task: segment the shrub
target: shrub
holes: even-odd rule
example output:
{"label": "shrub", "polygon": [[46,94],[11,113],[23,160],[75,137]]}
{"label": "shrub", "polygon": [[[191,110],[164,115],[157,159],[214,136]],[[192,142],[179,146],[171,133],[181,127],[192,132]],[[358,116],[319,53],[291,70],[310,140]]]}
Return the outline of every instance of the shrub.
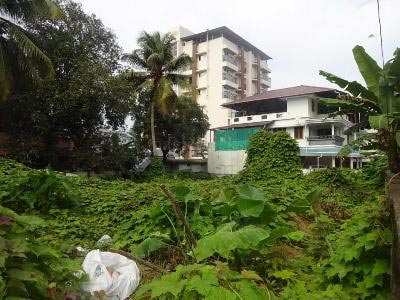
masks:
{"label": "shrub", "polygon": [[383,186],[387,175],[388,167],[388,162],[387,157],[386,155],[382,155],[371,159],[370,162],[363,166],[362,171],[362,172],[364,179],[368,181],[377,186]]}
{"label": "shrub", "polygon": [[15,210],[20,211],[31,209],[37,209],[45,212],[52,208],[68,208],[76,206],[78,202],[78,196],[71,188],[67,178],[64,176],[48,170],[41,171],[31,170],[22,177],[9,185],[7,191],[3,191],[0,202]]}
{"label": "shrub", "polygon": [[0,299],[60,299],[69,292],[79,290],[79,279],[72,274],[79,269],[79,264],[63,256],[60,252],[44,243],[39,242],[37,238],[39,233],[43,232],[44,221],[34,216],[22,216],[17,214],[11,210],[4,207],[0,206],[0,285]]}
{"label": "shrub", "polygon": [[280,131],[274,133],[266,130],[261,130],[253,135],[250,139],[249,145],[247,151],[247,157],[244,170],[239,175],[239,179],[248,181],[255,180],[265,180],[277,178],[291,178],[299,176],[301,173],[301,168],[299,154],[299,148],[296,141],[289,136],[286,132]]}

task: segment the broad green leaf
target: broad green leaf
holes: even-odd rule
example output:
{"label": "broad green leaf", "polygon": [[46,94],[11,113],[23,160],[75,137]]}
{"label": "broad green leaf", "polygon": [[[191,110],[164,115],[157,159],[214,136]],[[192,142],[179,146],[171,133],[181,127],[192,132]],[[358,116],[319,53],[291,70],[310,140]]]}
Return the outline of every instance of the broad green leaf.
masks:
{"label": "broad green leaf", "polygon": [[295,232],[291,232],[287,234],[286,233],[286,238],[289,238],[287,239],[294,241],[298,241],[296,242],[303,240],[303,239],[305,235],[305,233],[301,231],[293,231]]}
{"label": "broad green leaf", "polygon": [[370,100],[375,101],[377,100],[377,96],[371,91],[370,91],[362,85],[356,81],[350,82],[335,75],[331,73],[320,70],[319,74],[324,77],[329,81],[337,85],[354,96],[357,97],[361,96],[362,97]]}
{"label": "broad green leaf", "polygon": [[237,288],[239,294],[242,299],[257,300],[264,300],[269,298],[266,290],[263,289],[259,287],[251,281],[249,280],[241,280],[235,284],[235,288]]}
{"label": "broad green leaf", "polygon": [[389,125],[389,120],[387,116],[385,115],[379,115],[377,116],[369,116],[369,122],[371,127],[375,129],[380,129],[387,128]]}
{"label": "broad green leaf", "polygon": [[166,245],[161,239],[152,237],[148,237],[150,238],[147,238],[137,246],[136,246],[135,250],[135,254],[142,258],[148,256],[155,251],[156,251],[162,248]]}
{"label": "broad green leaf", "polygon": [[237,207],[240,213],[243,217],[259,217],[263,211],[264,209],[264,202],[259,200],[248,199],[244,198],[238,198],[237,201]]}
{"label": "broad green leaf", "polygon": [[384,274],[389,274],[390,272],[390,268],[389,264],[387,260],[379,259],[377,260],[376,260],[373,266],[371,273],[372,276],[376,276]]}
{"label": "broad green leaf", "polygon": [[253,226],[248,226],[235,231],[229,231],[224,228],[209,236],[207,236],[199,240],[197,246],[194,250],[194,254],[197,260],[201,261],[217,253],[223,257],[228,258],[231,256],[231,251],[238,249],[252,249],[256,248],[258,244],[269,236],[269,232],[264,229]]}
{"label": "broad green leaf", "polygon": [[178,185],[172,188],[172,190],[177,198],[177,199],[182,200],[184,199],[186,195],[190,193],[190,189],[185,185],[181,184],[183,185]]}
{"label": "broad green leaf", "polygon": [[356,62],[358,66],[360,72],[363,77],[366,84],[369,90],[371,91],[378,97],[380,96],[379,85],[380,78],[382,70],[371,56],[368,55],[363,47],[358,45],[353,48],[353,55]]}
{"label": "broad green leaf", "polygon": [[237,293],[235,293],[232,291],[225,288],[219,286],[219,287],[212,288],[206,299],[209,300],[237,300],[238,298]]}
{"label": "broad green leaf", "polygon": [[286,270],[276,271],[271,274],[271,275],[277,278],[283,279],[286,280],[293,278],[293,277],[295,274],[294,272],[284,269]]}

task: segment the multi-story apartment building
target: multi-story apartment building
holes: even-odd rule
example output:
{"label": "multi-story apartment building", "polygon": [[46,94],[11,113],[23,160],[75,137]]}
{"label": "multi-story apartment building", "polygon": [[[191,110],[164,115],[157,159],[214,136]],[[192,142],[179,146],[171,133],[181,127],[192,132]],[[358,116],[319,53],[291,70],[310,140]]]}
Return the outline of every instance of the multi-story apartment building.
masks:
{"label": "multi-story apartment building", "polygon": [[[197,93],[196,97],[198,102],[204,109],[209,118],[210,126],[211,129],[227,125],[228,120],[232,119],[232,110],[221,105],[225,103],[246,98],[260,93],[269,89],[271,85],[270,72],[267,61],[271,58],[270,57],[227,27],[221,27],[194,34],[187,29],[180,27],[170,32],[176,37],[176,46],[175,50],[176,55],[185,53],[192,57],[193,62],[191,68],[184,73],[191,76],[191,82],[193,87]],[[209,136],[204,140],[209,141],[213,138]],[[178,89],[178,94],[185,92]]]}
{"label": "multi-story apartment building", "polygon": [[235,111],[234,116],[227,121],[228,125],[214,129],[214,142],[209,144],[208,157],[208,172],[215,174],[235,174],[243,168],[245,160],[248,140],[251,135],[262,128],[267,128],[271,130],[283,130],[287,132],[298,142],[302,161],[304,169],[345,166],[356,169],[361,163],[361,156],[357,153],[352,153],[345,159],[338,156],[340,149],[352,139],[352,135],[345,134],[353,124],[348,116],[329,117],[328,108],[320,104],[319,98],[323,97],[336,98],[339,92],[333,89],[309,86],[298,86],[283,89],[270,90],[258,95],[226,102],[223,106]]}

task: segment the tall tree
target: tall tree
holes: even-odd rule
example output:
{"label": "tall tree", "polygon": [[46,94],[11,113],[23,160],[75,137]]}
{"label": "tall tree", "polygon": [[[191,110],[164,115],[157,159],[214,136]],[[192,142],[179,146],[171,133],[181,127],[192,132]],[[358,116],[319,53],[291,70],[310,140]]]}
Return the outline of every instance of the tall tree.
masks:
{"label": "tall tree", "polygon": [[348,93],[339,99],[325,99],[323,102],[328,105],[339,107],[337,114],[345,114],[351,111],[355,111],[367,116],[369,125],[378,131],[377,137],[380,141],[381,148],[388,154],[389,164],[391,171],[395,173],[400,172],[400,153],[399,149],[400,145],[400,49],[396,50],[392,59],[386,62],[381,69],[374,59],[365,52],[364,48],[360,46],[356,46],[353,50],[353,54],[359,70],[365,82],[366,87],[356,81],[350,82],[328,72],[320,71],[321,75],[331,82],[336,84]]}
{"label": "tall tree", "polygon": [[165,158],[170,149],[174,149],[181,150],[197,143],[206,134],[209,127],[208,116],[203,111],[202,107],[192,97],[182,96],[177,99],[174,109],[167,115],[159,114],[156,123],[156,133],[160,142],[160,146],[163,152],[164,158]]}
{"label": "tall tree", "polygon": [[158,32],[152,33],[143,32],[140,36],[137,41],[139,48],[134,50],[131,54],[124,54],[123,59],[131,64],[133,68],[131,72],[130,78],[139,92],[149,95],[150,126],[151,130],[151,138],[153,153],[154,154],[156,149],[155,122],[155,111],[156,109],[161,113],[165,115],[170,111],[177,98],[177,96],[173,89],[174,85],[183,87],[187,87],[189,78],[181,73],[190,66],[191,59],[188,55],[184,54],[175,57],[173,53],[174,38],[170,33],[163,35]]}
{"label": "tall tree", "polygon": [[42,81],[34,86],[26,82],[17,86],[16,93],[7,101],[1,105],[2,113],[3,127],[12,138],[14,144],[12,148],[18,157],[26,162],[41,166],[49,164],[59,169],[69,169],[73,165],[88,168],[92,165],[92,156],[96,155],[101,131],[107,125],[114,127],[122,126],[129,111],[131,88],[124,77],[116,75],[120,72],[119,60],[121,53],[114,34],[104,26],[102,22],[93,15],[86,15],[79,4],[65,0],[61,5],[64,16],[61,20],[46,21],[38,20],[26,27],[32,34],[32,38],[38,46],[45,50],[54,64],[55,75],[53,79]]}
{"label": "tall tree", "polygon": [[38,19],[53,19],[60,16],[60,11],[57,5],[51,0],[8,0],[4,1],[0,1],[0,100],[4,100],[9,94],[13,85],[13,82],[19,78],[28,76],[33,79],[53,75],[53,68],[50,60],[30,38],[30,34],[24,27]]}

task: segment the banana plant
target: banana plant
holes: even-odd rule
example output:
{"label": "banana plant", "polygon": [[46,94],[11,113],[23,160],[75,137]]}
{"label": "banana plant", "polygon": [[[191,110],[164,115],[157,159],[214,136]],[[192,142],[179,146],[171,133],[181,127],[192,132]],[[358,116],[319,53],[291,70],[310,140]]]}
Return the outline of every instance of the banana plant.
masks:
{"label": "banana plant", "polygon": [[321,102],[329,106],[333,106],[338,108],[337,114],[345,114],[352,111],[359,113],[368,117],[369,126],[377,130],[377,137],[381,142],[382,149],[387,153],[391,170],[396,173],[400,171],[399,146],[400,148],[400,49],[398,48],[394,53],[394,57],[388,61],[381,68],[377,63],[365,50],[362,46],[357,46],[353,48],[353,55],[359,70],[365,82],[365,86],[355,81],[350,82],[335,75],[324,71],[320,71],[320,75],[324,76],[327,80],[337,85],[346,92],[337,99],[321,99]]}

